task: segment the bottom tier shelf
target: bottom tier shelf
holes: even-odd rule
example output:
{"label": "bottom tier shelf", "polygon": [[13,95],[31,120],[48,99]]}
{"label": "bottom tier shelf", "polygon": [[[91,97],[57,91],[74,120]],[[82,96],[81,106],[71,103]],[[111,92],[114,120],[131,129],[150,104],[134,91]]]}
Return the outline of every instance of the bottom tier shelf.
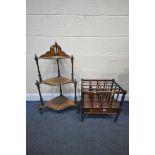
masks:
{"label": "bottom tier shelf", "polygon": [[65,109],[69,107],[75,106],[75,105],[74,101],[64,96],[59,96],[55,98],[50,100],[46,103],[44,103],[46,104],[42,107],[51,109],[56,110],[61,110]]}

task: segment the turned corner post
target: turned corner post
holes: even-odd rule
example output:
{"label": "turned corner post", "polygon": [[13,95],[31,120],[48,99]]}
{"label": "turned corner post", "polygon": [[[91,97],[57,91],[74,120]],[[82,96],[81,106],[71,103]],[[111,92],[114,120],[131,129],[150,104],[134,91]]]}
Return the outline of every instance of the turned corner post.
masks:
{"label": "turned corner post", "polygon": [[81,95],[80,108],[81,117],[81,121],[83,121],[83,117],[84,113],[83,110],[84,98],[83,85],[83,79],[81,79]]}
{"label": "turned corner post", "polygon": [[124,101],[125,97],[125,96],[127,93],[127,91],[125,89],[124,91],[121,99],[120,106],[121,107]]}
{"label": "turned corner post", "polygon": [[42,82],[42,79],[39,67],[38,58],[36,54],[35,53],[35,58],[34,58],[36,62],[38,72],[39,82]]}
{"label": "turned corner post", "polygon": [[84,111],[83,107],[84,103],[84,92],[82,92],[81,95],[81,102],[80,106],[81,116],[81,122],[83,122],[84,116]]}
{"label": "turned corner post", "polygon": [[62,90],[61,83],[59,87],[60,87],[60,96],[64,95],[62,94]]}
{"label": "turned corner post", "polygon": [[73,66],[74,58],[72,54],[71,56],[71,63],[72,67],[71,78],[73,82],[74,80],[74,71],[72,70],[74,70]]}
{"label": "turned corner post", "polygon": [[75,91],[75,95],[74,100],[77,110],[78,113],[79,111],[79,106],[77,102],[77,83],[76,78],[74,82]]}
{"label": "turned corner post", "polygon": [[112,87],[116,81],[114,80],[116,79],[112,79]]}
{"label": "turned corner post", "polygon": [[[127,91],[125,90],[123,90],[122,99],[121,97],[120,106],[120,110],[121,112],[121,108],[125,98],[125,96],[127,93]],[[114,122],[117,122],[118,117],[119,113],[117,113],[115,117]]]}
{"label": "turned corner post", "polygon": [[112,79],[112,82],[115,82],[115,79]]}
{"label": "turned corner post", "polygon": [[112,79],[111,92],[113,90],[113,86],[115,82],[115,79]]}
{"label": "turned corner post", "polygon": [[[57,67],[58,73],[58,77],[60,77],[60,71],[59,62],[59,58],[56,59],[57,63]],[[55,43],[55,51],[57,57],[58,55],[58,46],[56,41]]]}
{"label": "turned corner post", "polygon": [[37,86],[40,98],[41,106],[45,105],[44,104],[43,99],[41,94],[40,85],[40,84],[37,80],[35,84]]}

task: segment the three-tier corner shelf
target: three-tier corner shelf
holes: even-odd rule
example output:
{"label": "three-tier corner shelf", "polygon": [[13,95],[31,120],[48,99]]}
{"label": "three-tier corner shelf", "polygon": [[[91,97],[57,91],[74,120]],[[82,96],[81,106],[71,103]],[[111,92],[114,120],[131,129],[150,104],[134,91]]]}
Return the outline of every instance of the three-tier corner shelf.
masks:
{"label": "three-tier corner shelf", "polygon": [[[78,110],[77,98],[76,93],[77,83],[75,78],[74,80],[73,63],[74,59],[73,55],[71,56],[70,56],[63,51],[62,50],[60,46],[56,43],[54,45],[50,47],[50,51],[47,52],[39,57],[35,54],[35,59],[37,67],[39,79],[40,80],[35,82],[36,86],[37,86],[40,98],[40,101],[39,110],[42,111],[42,109],[46,109],[46,108],[54,110],[61,110],[65,109],[69,107],[77,107]],[[43,80],[40,72],[38,60],[40,59],[51,59],[57,62],[57,64],[58,76]],[[43,97],[42,97],[40,88],[40,84],[44,84],[52,86],[59,86],[60,90],[60,95],[46,102],[43,101]],[[60,59],[70,59],[71,61],[71,79],[61,76],[59,63]],[[74,100],[72,100],[63,95],[62,86],[62,85],[67,84],[69,84],[72,83],[74,84],[75,92]]]}

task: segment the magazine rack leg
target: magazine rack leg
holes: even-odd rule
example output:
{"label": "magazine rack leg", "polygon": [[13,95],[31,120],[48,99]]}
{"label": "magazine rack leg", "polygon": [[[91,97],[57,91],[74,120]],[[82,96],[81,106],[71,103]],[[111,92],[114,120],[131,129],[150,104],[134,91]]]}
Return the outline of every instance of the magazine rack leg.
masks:
{"label": "magazine rack leg", "polygon": [[35,83],[38,89],[39,94],[40,98],[40,104],[38,108],[42,113],[42,109],[44,105],[43,99],[41,95],[40,86],[39,82],[37,80],[36,83]]}
{"label": "magazine rack leg", "polygon": [[84,95],[85,94],[81,93],[81,100],[80,105],[81,117],[81,121],[83,121],[84,116],[83,107],[84,99]]}
{"label": "magazine rack leg", "polygon": [[[121,108],[124,101],[125,96],[127,92],[125,90],[124,92],[121,99],[120,104],[120,108]],[[115,117],[114,122],[117,122],[118,116],[120,114],[116,114]]]}
{"label": "magazine rack leg", "polygon": [[81,121],[83,122],[84,115],[83,110],[82,108],[81,110]]}
{"label": "magazine rack leg", "polygon": [[118,114],[116,114],[114,120],[114,122],[117,122],[118,116]]}

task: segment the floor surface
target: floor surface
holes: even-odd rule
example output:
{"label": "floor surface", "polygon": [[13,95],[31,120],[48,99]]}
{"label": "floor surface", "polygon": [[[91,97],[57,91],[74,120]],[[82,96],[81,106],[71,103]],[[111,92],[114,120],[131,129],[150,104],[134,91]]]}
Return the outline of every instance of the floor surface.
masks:
{"label": "floor surface", "polygon": [[26,113],[27,121],[26,119],[27,125],[27,155],[129,155],[129,130],[128,132],[129,125],[129,105],[127,101],[123,105],[121,113],[116,124],[113,120],[114,116],[87,116],[84,118],[84,122],[80,122],[80,115],[76,113],[76,112],[73,108],[58,112],[49,110],[44,112],[43,114],[40,114],[37,109],[38,102],[27,102],[27,109]]}

